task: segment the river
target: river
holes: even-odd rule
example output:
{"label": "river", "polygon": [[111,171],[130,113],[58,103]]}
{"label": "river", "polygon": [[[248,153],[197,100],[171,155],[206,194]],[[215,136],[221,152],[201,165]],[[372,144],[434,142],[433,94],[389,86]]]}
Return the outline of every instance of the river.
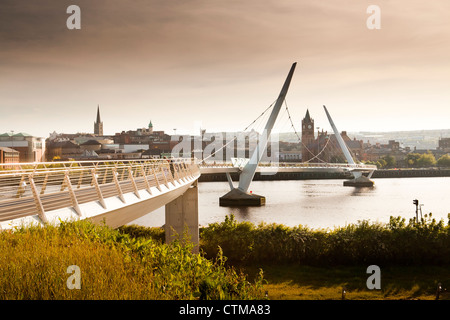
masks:
{"label": "river", "polygon": [[[230,190],[227,182],[199,182],[199,224],[203,226],[213,222],[222,222],[227,214],[233,213],[238,221],[249,221],[257,224],[261,222],[282,224],[289,226],[304,225],[315,229],[332,228],[358,222],[358,220],[368,220],[372,222],[388,222],[390,216],[402,216],[408,219],[415,216],[415,206],[412,199],[418,199],[420,203],[425,205],[421,208],[424,215],[432,212],[434,218],[438,220],[443,219],[447,224],[447,215],[450,211],[450,177],[434,177],[430,178],[395,178],[373,179],[376,185],[372,188],[356,188],[343,186],[343,180],[301,180],[279,181],[253,181],[250,187],[252,192],[266,197],[266,205],[261,207],[229,208],[219,206],[219,198]],[[164,225],[164,206],[130,223],[139,225],[156,227]]]}

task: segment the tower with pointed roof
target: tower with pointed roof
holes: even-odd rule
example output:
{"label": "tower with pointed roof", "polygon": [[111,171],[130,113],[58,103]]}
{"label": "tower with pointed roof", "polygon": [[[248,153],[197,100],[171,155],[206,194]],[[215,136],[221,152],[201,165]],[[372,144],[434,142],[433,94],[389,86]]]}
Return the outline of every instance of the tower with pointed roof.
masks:
{"label": "tower with pointed roof", "polygon": [[94,122],[94,134],[98,136],[103,136],[103,122],[101,120],[100,115],[99,106],[98,104],[97,115],[96,122]]}
{"label": "tower with pointed roof", "polygon": [[313,155],[308,150],[314,142],[315,141],[314,132],[314,121],[310,116],[308,108],[306,114],[302,122],[302,160],[303,162],[307,161],[313,157]]}
{"label": "tower with pointed roof", "polygon": [[148,126],[148,130],[151,135],[153,132],[153,125],[151,119]]}

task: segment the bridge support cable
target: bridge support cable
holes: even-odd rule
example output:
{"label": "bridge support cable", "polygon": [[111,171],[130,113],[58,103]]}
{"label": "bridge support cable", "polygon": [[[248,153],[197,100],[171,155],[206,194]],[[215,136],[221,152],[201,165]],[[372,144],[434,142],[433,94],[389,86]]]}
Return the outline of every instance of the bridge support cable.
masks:
{"label": "bridge support cable", "polygon": [[307,161],[302,161],[305,163],[311,162],[312,160],[316,159],[324,163],[328,163],[326,161],[321,159],[318,157],[327,147],[330,139],[328,139],[325,145],[322,149],[318,154],[314,154],[303,142],[296,129],[293,123],[286,100],[284,101],[285,105],[285,106],[288,116],[291,126],[294,131],[295,135],[296,135],[299,142],[301,143],[303,149],[304,147],[313,157]]}
{"label": "bridge support cable", "polygon": [[282,105],[284,101],[288,91],[297,63],[294,63],[291,68],[272,111],[264,129],[264,132],[261,138],[258,142],[256,150],[254,150],[249,162],[245,165],[239,178],[239,189],[244,192],[247,192],[256,171],[258,164],[261,160],[263,153],[267,146],[267,143],[276,120]]}
{"label": "bridge support cable", "polygon": [[248,189],[257,169],[259,163],[267,146],[268,141],[281,107],[285,99],[296,67],[297,63],[293,63],[273,108],[269,118],[265,126],[263,135],[259,140],[256,148],[250,158],[250,159],[243,168],[239,176],[239,183],[238,188],[235,188],[223,196],[219,198],[219,204],[222,206],[231,206],[235,205],[242,206],[251,206],[253,205],[260,206],[265,204],[265,197],[253,194],[248,194]]}
{"label": "bridge support cable", "polygon": [[[253,125],[262,117],[266,114],[268,110],[269,110],[273,107],[276,102],[275,100],[271,105],[270,105],[254,120],[241,132],[247,132],[248,129]],[[224,145],[213,152],[212,154],[202,160],[204,161],[212,157],[217,153],[222,150],[235,141],[236,141],[237,137],[236,136]]]}

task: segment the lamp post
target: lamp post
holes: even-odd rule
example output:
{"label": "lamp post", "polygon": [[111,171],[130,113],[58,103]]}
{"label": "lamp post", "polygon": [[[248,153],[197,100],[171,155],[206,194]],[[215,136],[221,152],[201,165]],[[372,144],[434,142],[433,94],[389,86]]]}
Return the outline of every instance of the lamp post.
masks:
{"label": "lamp post", "polygon": [[414,198],[413,203],[416,207],[416,222],[418,222],[418,214],[419,202],[416,198],[415,200]]}

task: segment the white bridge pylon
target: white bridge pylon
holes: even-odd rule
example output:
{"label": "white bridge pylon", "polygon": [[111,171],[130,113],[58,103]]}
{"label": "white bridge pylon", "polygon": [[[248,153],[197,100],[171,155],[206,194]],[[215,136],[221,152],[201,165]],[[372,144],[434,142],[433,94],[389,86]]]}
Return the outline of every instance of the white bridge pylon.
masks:
{"label": "white bridge pylon", "polygon": [[[280,93],[265,127],[264,131],[250,159],[232,159],[233,166],[239,169],[239,184],[238,188],[234,188],[229,171],[226,171],[227,179],[229,183],[231,191],[225,195],[221,197],[219,202],[221,206],[259,206],[265,204],[265,197],[253,194],[248,194],[249,187],[252,181],[267,145],[271,132],[276,120],[289,88],[296,65],[294,62],[291,68]],[[349,150],[336,127],[326,107],[324,106],[326,114],[341,149],[344,154],[347,161],[347,170],[352,172],[354,179],[349,181],[344,182],[344,186],[373,186],[373,182],[369,179],[376,167],[372,166],[357,165],[351,155]],[[369,174],[367,179],[362,173],[367,170]]]}
{"label": "white bridge pylon", "polygon": [[344,182],[344,186],[354,186],[369,187],[373,186],[373,181],[370,180],[371,175],[372,177],[373,172],[376,168],[376,166],[372,167],[374,170],[369,171],[368,178],[362,175],[363,171],[367,171],[367,168],[359,168],[355,167],[356,163],[352,157],[348,148],[340,133],[336,127],[325,105],[324,104],[324,109],[330,124],[331,125],[339,145],[346,159],[348,164],[352,166],[352,173],[355,179]]}
{"label": "white bridge pylon", "polygon": [[227,177],[230,185],[231,191],[218,199],[221,206],[260,206],[265,204],[265,198],[262,196],[247,193],[248,189],[267,146],[268,140],[282,105],[284,101],[290,85],[297,64],[295,61],[292,65],[278,97],[273,108],[259,141],[249,161],[243,167],[239,177],[239,184],[238,188],[234,188],[229,173]]}

